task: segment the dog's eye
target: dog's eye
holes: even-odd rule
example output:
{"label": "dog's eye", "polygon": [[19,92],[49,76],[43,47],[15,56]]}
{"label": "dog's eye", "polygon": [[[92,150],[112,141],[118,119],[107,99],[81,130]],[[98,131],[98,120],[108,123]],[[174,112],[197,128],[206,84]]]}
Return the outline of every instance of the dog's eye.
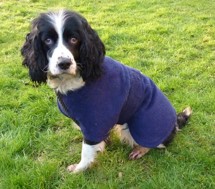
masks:
{"label": "dog's eye", "polygon": [[51,45],[55,42],[50,38],[48,38],[44,41],[46,45]]}
{"label": "dog's eye", "polygon": [[72,44],[76,44],[78,41],[78,39],[73,37],[70,39],[70,43]]}

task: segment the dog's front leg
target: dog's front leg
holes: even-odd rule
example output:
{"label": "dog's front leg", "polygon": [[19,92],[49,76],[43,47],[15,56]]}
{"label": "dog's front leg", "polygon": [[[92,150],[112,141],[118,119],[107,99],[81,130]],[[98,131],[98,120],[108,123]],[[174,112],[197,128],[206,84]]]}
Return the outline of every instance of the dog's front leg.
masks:
{"label": "dog's front leg", "polygon": [[82,145],[81,160],[78,164],[73,164],[67,167],[68,171],[70,171],[74,173],[80,172],[85,170],[94,162],[98,151],[104,151],[105,146],[105,142],[103,141],[95,145],[91,145],[87,144],[83,141]]}

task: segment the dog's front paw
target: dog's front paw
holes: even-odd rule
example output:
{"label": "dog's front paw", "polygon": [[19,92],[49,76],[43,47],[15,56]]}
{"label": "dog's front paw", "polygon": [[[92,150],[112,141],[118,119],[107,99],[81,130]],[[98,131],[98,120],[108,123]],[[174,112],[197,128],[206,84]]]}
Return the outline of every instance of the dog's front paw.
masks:
{"label": "dog's front paw", "polygon": [[75,174],[75,170],[78,164],[71,164],[73,165],[69,165],[67,168],[68,171],[70,172],[74,172]]}
{"label": "dog's front paw", "polygon": [[80,162],[79,164],[73,164],[68,166],[67,169],[68,171],[74,173],[78,173],[86,170],[90,165],[91,164],[84,164]]}

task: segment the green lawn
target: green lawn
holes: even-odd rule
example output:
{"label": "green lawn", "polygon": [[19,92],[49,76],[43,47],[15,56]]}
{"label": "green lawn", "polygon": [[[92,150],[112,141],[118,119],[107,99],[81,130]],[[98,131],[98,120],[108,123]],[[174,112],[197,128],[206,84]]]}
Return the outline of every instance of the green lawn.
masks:
{"label": "green lawn", "polygon": [[[215,52],[215,1],[207,0],[113,0],[106,1],[102,0],[58,0],[0,0],[0,151],[0,189],[74,189],[78,188],[99,189],[165,189],[211,189],[215,188]],[[140,160],[134,161],[128,161],[128,155],[131,149],[121,144],[114,134],[112,137],[112,143],[100,157],[92,169],[82,173],[74,175],[67,172],[66,167],[71,163],[77,162],[80,158],[82,134],[77,130],[73,129],[71,121],[62,115],[57,109],[55,93],[45,85],[36,86],[29,81],[27,70],[21,64],[20,49],[29,30],[30,21],[41,12],[62,8],[73,9],[84,15],[88,20],[93,28],[97,30],[106,47],[107,55],[140,70],[145,74],[151,77],[164,92],[178,111],[189,105],[193,110],[193,115],[189,124],[183,131],[179,133],[173,143],[165,150],[153,150]]]}

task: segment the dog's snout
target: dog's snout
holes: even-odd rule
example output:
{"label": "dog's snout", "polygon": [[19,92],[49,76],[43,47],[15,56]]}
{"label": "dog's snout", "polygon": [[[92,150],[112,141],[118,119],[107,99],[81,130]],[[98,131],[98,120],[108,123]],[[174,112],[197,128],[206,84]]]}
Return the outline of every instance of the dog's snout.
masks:
{"label": "dog's snout", "polygon": [[58,65],[60,69],[65,70],[69,69],[69,68],[72,64],[72,62],[70,58],[60,58]]}

